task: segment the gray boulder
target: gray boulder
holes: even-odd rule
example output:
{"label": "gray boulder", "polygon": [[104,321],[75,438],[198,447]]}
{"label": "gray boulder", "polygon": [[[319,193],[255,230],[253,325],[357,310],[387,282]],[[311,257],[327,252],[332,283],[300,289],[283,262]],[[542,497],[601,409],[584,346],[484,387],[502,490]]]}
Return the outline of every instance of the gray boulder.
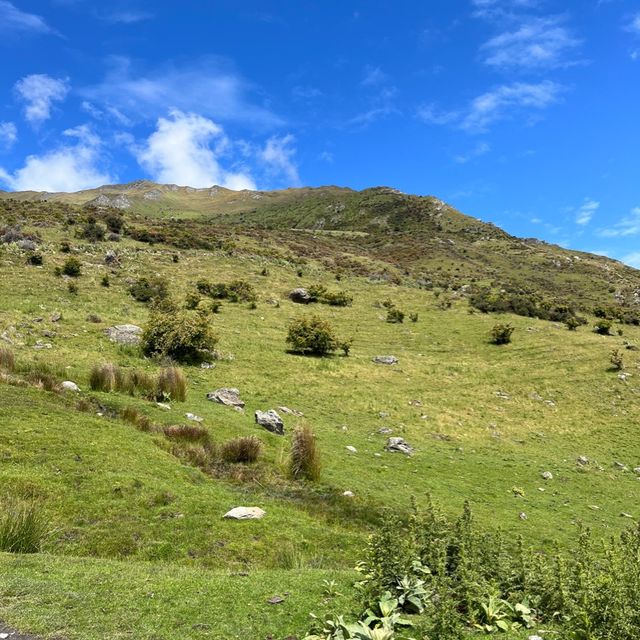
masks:
{"label": "gray boulder", "polygon": [[307,304],[311,302],[311,297],[309,293],[306,289],[302,288],[294,288],[289,294],[290,300],[296,303],[303,304]]}
{"label": "gray boulder", "polygon": [[142,333],[143,331],[141,327],[131,324],[122,324],[107,328],[105,332],[111,341],[119,344],[128,345],[135,345],[140,342]]}
{"label": "gray boulder", "polygon": [[544,480],[551,480],[553,479],[553,475],[550,471],[546,471],[542,473],[541,476]]}
{"label": "gray boulder", "polygon": [[284,424],[281,417],[279,415],[275,410],[270,409],[265,412],[258,410],[255,413],[255,419],[256,423],[264,427],[269,431],[278,435],[284,435]]}
{"label": "gray boulder", "polygon": [[240,520],[259,519],[263,518],[267,513],[259,507],[236,507],[224,514],[223,518],[228,519]]}
{"label": "gray boulder", "polygon": [[80,389],[76,383],[72,381],[63,381],[61,384],[61,388],[66,391],[77,392],[75,393],[80,392]]}
{"label": "gray boulder", "polygon": [[236,388],[221,388],[207,394],[207,400],[235,408],[236,410],[240,411],[244,408],[245,404],[240,398],[240,391]]}
{"label": "gray boulder", "polygon": [[406,455],[410,455],[413,453],[413,449],[403,438],[399,437],[390,437],[387,442],[385,450],[391,452],[400,452]]}
{"label": "gray boulder", "polygon": [[121,263],[118,254],[113,250],[108,250],[105,255],[104,260],[105,264],[112,266],[117,266]]}
{"label": "gray boulder", "polygon": [[379,364],[389,365],[393,365],[398,363],[397,357],[390,355],[378,355],[373,358],[373,362]]}

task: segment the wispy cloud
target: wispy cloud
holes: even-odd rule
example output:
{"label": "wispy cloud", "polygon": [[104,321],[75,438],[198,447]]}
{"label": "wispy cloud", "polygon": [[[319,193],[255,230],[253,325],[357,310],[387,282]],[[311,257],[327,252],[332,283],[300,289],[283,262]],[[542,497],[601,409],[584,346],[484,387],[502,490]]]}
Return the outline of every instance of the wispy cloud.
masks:
{"label": "wispy cloud", "polygon": [[575,219],[576,224],[585,226],[590,222],[600,206],[600,202],[587,198],[581,206],[576,210]]}
{"label": "wispy cloud", "polygon": [[640,12],[636,13],[626,27],[628,31],[640,35]]}
{"label": "wispy cloud", "polygon": [[111,57],[110,68],[102,83],[81,89],[80,93],[88,100],[104,108],[117,109],[118,113],[131,120],[144,119],[155,119],[174,108],[184,112],[198,112],[217,121],[234,121],[264,128],[282,124],[282,119],[265,106],[257,104],[252,94],[256,93],[255,89],[241,77],[229,62],[220,58],[208,57],[186,63],[173,63],[145,72],[137,72],[129,59],[124,57]]}
{"label": "wispy cloud", "polygon": [[513,29],[504,32],[492,38],[481,46],[484,64],[503,70],[541,70],[571,66],[577,62],[568,58],[568,54],[582,42],[573,36],[562,23],[563,18],[559,16],[526,17]]}
{"label": "wispy cloud", "polygon": [[0,33],[6,34],[11,33],[55,34],[57,33],[40,15],[25,12],[19,9],[13,4],[6,0],[0,0]]}
{"label": "wispy cloud", "polygon": [[122,11],[115,11],[101,15],[100,18],[105,21],[114,24],[119,24],[130,25],[149,20],[153,18],[153,14],[144,11],[128,10],[124,10]]}
{"label": "wispy cloud", "polygon": [[640,252],[633,252],[621,257],[621,261],[626,264],[637,269],[640,269]]}
{"label": "wispy cloud", "polygon": [[280,137],[274,136],[268,139],[264,148],[260,154],[260,158],[266,166],[267,173],[276,176],[283,176],[288,186],[298,186],[301,184],[297,166],[294,159],[296,152],[294,145],[295,139],[293,135],[288,134]]}
{"label": "wispy cloud", "polygon": [[142,146],[133,150],[140,165],[158,182],[203,187],[218,185],[233,189],[255,189],[255,182],[247,172],[236,172],[225,169],[221,164],[221,157],[229,143],[221,126],[198,114],[172,110],[168,118],[162,117],[158,119],[156,129]]}
{"label": "wispy cloud", "polygon": [[474,16],[491,19],[495,18],[501,18],[512,15],[517,10],[537,8],[540,4],[540,0],[471,0],[471,4],[474,9]]}
{"label": "wispy cloud", "polygon": [[597,234],[603,237],[625,237],[639,235],[640,233],[640,207],[636,207],[631,210],[630,215],[623,218],[617,223],[611,227],[600,229]]}
{"label": "wispy cloud", "polygon": [[479,142],[475,147],[466,153],[458,155],[454,157],[455,162],[461,164],[465,164],[474,159],[485,155],[491,151],[491,147],[488,143],[484,142]]}
{"label": "wispy cloud", "polygon": [[360,83],[364,86],[378,86],[388,84],[390,79],[388,75],[379,68],[381,67],[366,66],[364,72],[363,78]]}
{"label": "wispy cloud", "polygon": [[17,128],[13,122],[0,122],[0,148],[7,149],[11,147],[17,140]]}
{"label": "wispy cloud", "polygon": [[33,74],[23,78],[16,83],[15,89],[21,100],[25,102],[25,118],[32,124],[39,124],[51,117],[51,110],[54,103],[64,100],[69,90],[68,79],[57,79],[44,74]]}
{"label": "wispy cloud", "polygon": [[54,192],[61,191],[75,191],[94,187],[115,181],[112,176],[100,168],[100,164],[104,159],[101,140],[85,125],[64,131],[64,136],[76,142],[65,144],[40,156],[34,155],[28,156],[23,167],[11,173],[0,167],[0,181],[13,190],[29,190]]}

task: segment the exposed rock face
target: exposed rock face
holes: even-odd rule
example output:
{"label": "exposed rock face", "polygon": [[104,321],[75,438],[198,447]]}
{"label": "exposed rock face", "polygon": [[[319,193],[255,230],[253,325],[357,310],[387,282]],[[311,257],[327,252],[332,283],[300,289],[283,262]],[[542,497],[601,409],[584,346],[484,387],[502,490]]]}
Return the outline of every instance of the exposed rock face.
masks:
{"label": "exposed rock face", "polygon": [[240,412],[244,408],[245,404],[240,398],[240,391],[236,388],[221,388],[207,394],[207,399],[214,402],[228,406],[231,406]]}
{"label": "exposed rock face", "polygon": [[225,513],[223,517],[226,519],[242,520],[259,519],[263,518],[267,513],[259,507],[236,507]]}
{"label": "exposed rock face", "polygon": [[153,189],[144,193],[143,198],[147,200],[158,200],[162,197],[162,193],[159,189]]}
{"label": "exposed rock face", "polygon": [[258,410],[255,413],[255,419],[256,423],[264,427],[269,431],[278,435],[284,435],[284,424],[278,413],[274,410],[271,409],[265,412]]}
{"label": "exposed rock face", "polygon": [[378,355],[373,358],[373,362],[380,364],[389,365],[393,365],[398,363],[397,357],[390,355]]}
{"label": "exposed rock face", "polygon": [[307,304],[311,302],[311,297],[309,293],[306,289],[302,288],[297,288],[290,291],[289,296],[290,300],[296,303],[303,304]]}
{"label": "exposed rock face", "polygon": [[385,450],[391,452],[400,452],[406,455],[410,455],[413,453],[413,449],[403,438],[399,437],[390,437],[387,442]]}
{"label": "exposed rock face", "polygon": [[142,333],[143,331],[141,327],[131,324],[122,324],[107,328],[105,332],[111,341],[119,344],[130,345],[135,345],[140,342]]}

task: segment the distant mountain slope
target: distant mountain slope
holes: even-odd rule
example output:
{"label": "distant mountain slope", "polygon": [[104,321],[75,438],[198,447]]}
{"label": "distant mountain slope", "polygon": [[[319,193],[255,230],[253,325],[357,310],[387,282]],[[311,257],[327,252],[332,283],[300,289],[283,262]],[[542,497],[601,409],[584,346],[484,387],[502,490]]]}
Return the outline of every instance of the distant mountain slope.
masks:
{"label": "distant mountain slope", "polygon": [[29,202],[46,202],[117,209],[138,227],[157,230],[182,220],[181,233],[202,237],[219,236],[222,228],[257,238],[264,238],[299,255],[321,257],[343,268],[364,256],[387,265],[424,286],[460,287],[476,283],[568,300],[584,309],[599,305],[622,305],[633,309],[640,305],[640,272],[617,261],[601,256],[569,250],[537,240],[513,237],[494,225],[463,214],[435,197],[409,195],[388,187],[376,187],[360,191],[334,186],[267,191],[233,191],[217,186],[198,189],[186,186],[163,185],[144,180],[120,185],[109,185],[77,193],[0,192],[0,201],[10,199]]}

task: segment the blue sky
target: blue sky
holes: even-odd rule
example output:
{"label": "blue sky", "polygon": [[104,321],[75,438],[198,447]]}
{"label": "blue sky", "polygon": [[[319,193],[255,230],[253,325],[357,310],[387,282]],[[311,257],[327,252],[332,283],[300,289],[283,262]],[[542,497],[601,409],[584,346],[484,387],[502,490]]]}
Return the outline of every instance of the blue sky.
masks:
{"label": "blue sky", "polygon": [[538,237],[572,248],[604,253],[640,268],[640,5],[629,0],[417,0],[173,1],[0,0],[0,189],[73,190],[143,178],[195,186],[220,184],[233,188],[280,188],[289,186],[334,184],[358,188],[385,184],[409,193],[434,194],[470,214],[495,223],[517,235]]}

